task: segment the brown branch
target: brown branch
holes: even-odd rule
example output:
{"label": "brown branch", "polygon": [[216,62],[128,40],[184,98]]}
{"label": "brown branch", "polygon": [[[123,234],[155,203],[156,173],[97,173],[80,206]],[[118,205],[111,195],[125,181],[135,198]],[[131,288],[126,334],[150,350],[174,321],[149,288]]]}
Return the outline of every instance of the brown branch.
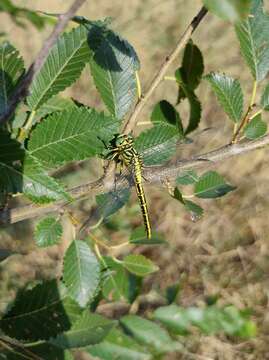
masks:
{"label": "brown branch", "polygon": [[[180,172],[184,171],[191,168],[203,167],[208,165],[217,163],[235,156],[238,156],[263,147],[269,144],[269,134],[259,139],[252,141],[247,141],[242,143],[230,144],[207,153],[192,157],[191,159],[179,160],[176,164],[165,166],[157,166],[146,168],[144,170],[144,175],[147,180],[147,184],[162,184],[168,180],[172,183],[176,178]],[[44,215],[52,212],[59,211],[64,206],[69,204],[65,202],[57,202],[57,203],[40,206],[32,204],[16,208],[5,209],[0,212],[0,225],[6,225],[16,223],[20,221]],[[109,190],[113,190],[114,186],[114,183],[107,183],[105,175],[94,182],[88,183],[71,189],[70,193],[76,201],[90,195],[92,196]]]}
{"label": "brown branch", "polygon": [[149,88],[145,93],[138,101],[133,112],[130,117],[127,121],[124,126],[123,132],[127,133],[131,132],[134,128],[136,124],[138,116],[145,105],[157,87],[163,79],[165,74],[170,66],[184,48],[187,43],[190,39],[193,33],[205,16],[208,11],[205,7],[202,7],[197,15],[193,19],[179,40],[172,52],[166,57],[165,61],[162,65],[158,72],[155,76]]}
{"label": "brown branch", "polygon": [[72,5],[66,13],[59,15],[57,24],[55,26],[51,34],[44,43],[35,60],[30,67],[19,83],[14,92],[10,100],[6,110],[1,114],[0,119],[0,125],[6,122],[13,114],[18,104],[22,101],[27,97],[29,88],[33,80],[33,79],[40,70],[46,59],[48,55],[50,50],[56,42],[59,36],[65,28],[70,20],[86,0],[75,0]]}

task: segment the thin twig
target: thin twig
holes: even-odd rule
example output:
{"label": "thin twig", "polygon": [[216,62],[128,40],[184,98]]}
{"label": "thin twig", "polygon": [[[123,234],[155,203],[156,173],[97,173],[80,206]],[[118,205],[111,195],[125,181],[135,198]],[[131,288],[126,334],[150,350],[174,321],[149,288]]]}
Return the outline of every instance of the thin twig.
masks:
{"label": "thin twig", "polygon": [[131,132],[134,128],[136,124],[138,116],[146,103],[150,98],[152,94],[159,84],[163,79],[165,74],[172,63],[178,56],[181,51],[182,51],[196,29],[207,13],[209,11],[204,7],[202,7],[199,12],[194,18],[181,37],[173,51],[166,57],[165,61],[154,78],[149,88],[142,97],[138,99],[137,103],[134,110],[124,126],[123,132],[127,133]]}
{"label": "thin twig", "polygon": [[59,36],[63,31],[67,25],[69,21],[86,0],[75,0],[72,5],[66,13],[59,15],[57,24],[55,26],[51,34],[44,43],[35,60],[30,67],[19,83],[15,90],[13,95],[10,100],[6,110],[1,114],[0,119],[0,125],[6,122],[14,114],[15,110],[19,103],[27,97],[29,88],[33,80],[36,75],[40,70],[44,63],[51,49],[56,42]]}
{"label": "thin twig", "polygon": [[250,103],[247,110],[245,115],[242,120],[239,126],[234,134],[232,139],[232,143],[236,143],[238,140],[241,133],[241,132],[247,124],[251,118],[250,116],[254,106],[255,106],[255,101],[257,90],[257,81],[254,81],[252,93]]}
{"label": "thin twig", "polygon": [[[188,169],[206,166],[213,163],[218,163],[236,156],[242,155],[254,150],[262,148],[267,145],[269,145],[269,135],[266,135],[256,140],[243,142],[244,143],[229,144],[216,150],[187,159],[178,161],[176,164],[165,166],[157,166],[144,169],[144,175],[147,180],[147,184],[163,184],[167,180],[172,183],[180,173]],[[0,213],[0,225],[6,225],[16,223],[20,221],[40,216],[43,216],[49,213],[58,211],[69,203],[63,201],[55,203],[41,206],[32,204],[16,208],[3,209]],[[111,184],[107,184],[104,175],[101,178],[94,182],[89,183],[72,188],[69,192],[74,199],[77,200],[84,198],[90,195],[93,196],[101,193],[105,191],[113,190],[114,186],[113,181]]]}

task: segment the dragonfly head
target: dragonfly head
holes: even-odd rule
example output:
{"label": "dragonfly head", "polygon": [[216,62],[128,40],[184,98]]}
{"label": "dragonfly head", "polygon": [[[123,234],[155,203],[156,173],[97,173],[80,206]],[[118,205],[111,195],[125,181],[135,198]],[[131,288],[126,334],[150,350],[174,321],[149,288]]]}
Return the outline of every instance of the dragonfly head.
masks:
{"label": "dragonfly head", "polygon": [[132,135],[128,134],[120,134],[116,136],[115,141],[115,147],[120,148],[129,148],[127,147],[133,146],[133,139]]}

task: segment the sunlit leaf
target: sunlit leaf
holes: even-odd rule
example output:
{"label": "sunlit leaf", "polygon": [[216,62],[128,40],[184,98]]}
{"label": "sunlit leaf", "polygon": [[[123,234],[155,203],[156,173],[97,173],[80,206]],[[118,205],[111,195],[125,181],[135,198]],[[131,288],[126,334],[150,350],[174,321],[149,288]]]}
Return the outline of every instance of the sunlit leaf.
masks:
{"label": "sunlit leaf", "polygon": [[240,122],[243,112],[243,95],[241,87],[239,81],[227,76],[224,74],[214,73],[210,73],[204,78],[209,81],[216,96],[220,104],[229,117],[233,122]]}
{"label": "sunlit leaf", "polygon": [[10,173],[14,176],[14,180],[17,179],[17,183],[22,183],[22,192],[29,198],[34,202],[39,204],[46,203],[58,200],[66,200],[70,202],[71,198],[65,190],[55,179],[48,175],[42,166],[37,159],[33,157],[28,155],[24,160],[23,166],[22,173],[15,170]]}
{"label": "sunlit leaf", "polygon": [[137,340],[142,343],[146,345],[152,346],[158,353],[164,353],[179,350],[183,347],[181,344],[172,340],[166,330],[162,328],[157,324],[153,322],[135,315],[127,315],[120,319],[120,322],[127,331]]}
{"label": "sunlit leaf", "polygon": [[267,123],[262,120],[262,117],[260,113],[259,115],[255,116],[247,125],[244,129],[244,134],[246,138],[251,139],[251,140],[256,139],[266,134],[267,130]]}
{"label": "sunlit leaf", "polygon": [[106,299],[116,301],[124,300],[128,300],[129,294],[129,282],[128,275],[126,271],[122,265],[116,262],[110,257],[103,257],[102,260],[106,267],[106,271],[104,275],[102,286],[102,292]]}
{"label": "sunlit leaf", "polygon": [[86,243],[82,241],[78,240],[74,240],[69,247],[65,254],[64,260],[63,279],[68,291],[68,293],[81,307],[85,307],[90,301],[96,293],[97,287],[98,289],[100,278],[100,267],[98,262],[94,254]]}
{"label": "sunlit leaf", "polygon": [[263,11],[263,0],[252,0],[251,4],[250,16],[235,26],[236,33],[239,41],[242,55],[245,61],[249,67],[254,78],[258,81],[262,81],[266,76],[269,70],[269,15]]}
{"label": "sunlit leaf", "polygon": [[225,20],[228,20],[232,22],[235,22],[244,18],[246,18],[249,12],[250,8],[251,0],[220,0],[222,1],[216,0],[203,0],[204,4],[211,12]]}
{"label": "sunlit leaf", "polygon": [[169,160],[174,153],[176,149],[176,145],[179,139],[179,134],[177,130],[174,126],[168,125],[157,125],[152,128],[141,133],[135,140],[135,147],[138,152],[143,154],[144,165],[154,165],[161,164]]}
{"label": "sunlit leaf", "polygon": [[44,64],[31,85],[30,90],[30,94],[27,99],[27,102],[31,110],[36,110],[50,98],[72,84],[80,75],[87,61],[89,61],[90,55],[87,36],[88,32],[83,26],[79,26],[68,33],[63,34],[58,40],[57,42],[50,52]]}
{"label": "sunlit leaf", "polygon": [[229,192],[234,190],[237,189],[233,186],[226,183],[223,177],[216,172],[214,171],[208,171],[200,177],[198,182],[196,183],[194,191],[197,197],[206,199],[215,198],[223,196]]}
{"label": "sunlit leaf", "polygon": [[123,258],[122,264],[127,270],[136,275],[141,276],[145,276],[150,274],[159,270],[159,267],[153,263],[153,262],[144,256],[142,255],[134,255],[130,254]]}
{"label": "sunlit leaf", "polygon": [[208,306],[204,308],[193,307],[185,308],[173,304],[171,305],[158,308],[154,313],[154,318],[163,324],[168,327],[168,329],[178,334],[187,334],[193,326],[197,327],[202,333],[209,334],[215,334],[224,332],[225,334],[243,337],[253,337],[256,333],[256,326],[243,311],[238,310],[234,306],[230,306],[222,308],[215,306]]}
{"label": "sunlit leaf", "polygon": [[67,349],[78,348],[83,347],[101,342],[112,328],[115,324],[115,322],[107,319],[100,315],[96,314],[90,314],[89,310],[85,310],[78,320],[72,325],[71,329],[59,335],[55,338],[50,340],[50,344],[51,343],[63,349]]}
{"label": "sunlit leaf", "polygon": [[150,245],[156,245],[165,244],[166,242],[160,235],[154,232],[153,232],[151,237],[149,240],[148,238],[144,227],[140,227],[136,229],[135,229],[131,234],[129,241],[131,244]]}
{"label": "sunlit leaf", "polygon": [[197,174],[194,170],[190,170],[182,173],[176,178],[176,183],[179,185],[189,185],[193,184],[198,181],[199,178]]}
{"label": "sunlit leaf", "polygon": [[84,349],[87,353],[102,360],[110,360],[114,358],[118,360],[151,360],[152,356],[146,353],[146,350],[130,337],[125,334],[121,331],[117,329],[113,329],[101,343],[93,346],[90,346]]}
{"label": "sunlit leaf", "polygon": [[269,111],[269,85],[268,83],[266,87],[265,87],[263,92],[262,95],[260,103],[262,108],[267,111]]}
{"label": "sunlit leaf", "polygon": [[135,72],[137,69],[139,61],[134,49],[128,42],[110,30],[104,28],[104,27],[94,26],[89,33],[89,41],[93,54],[90,63],[92,75],[96,86],[103,100],[111,114],[121,120],[130,109],[137,95],[137,88]]}
{"label": "sunlit leaf", "polygon": [[67,162],[76,160],[80,160],[100,154],[104,148],[104,144],[100,139],[105,140],[118,130],[119,123],[114,119],[96,111],[85,107],[78,107],[74,106],[69,110],[54,113],[42,121],[33,131],[30,139],[28,147],[30,154],[41,160],[45,164],[51,166],[62,165]]}
{"label": "sunlit leaf", "polygon": [[58,243],[62,235],[63,230],[61,224],[57,218],[53,217],[49,217],[42,219],[37,225],[35,231],[35,236],[36,242],[39,247],[45,247],[54,245]]}

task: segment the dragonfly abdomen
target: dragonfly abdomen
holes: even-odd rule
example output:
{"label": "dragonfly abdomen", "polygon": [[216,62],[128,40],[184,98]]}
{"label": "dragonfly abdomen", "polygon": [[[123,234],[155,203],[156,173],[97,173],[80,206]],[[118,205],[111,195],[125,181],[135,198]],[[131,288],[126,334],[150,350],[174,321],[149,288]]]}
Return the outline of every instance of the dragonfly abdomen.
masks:
{"label": "dragonfly abdomen", "polygon": [[147,236],[150,240],[151,236],[151,227],[150,223],[148,210],[146,198],[144,190],[142,183],[142,161],[138,154],[136,154],[138,155],[133,157],[133,162],[135,177],[135,182],[136,190],[139,201],[142,214],[145,228],[146,230]]}

